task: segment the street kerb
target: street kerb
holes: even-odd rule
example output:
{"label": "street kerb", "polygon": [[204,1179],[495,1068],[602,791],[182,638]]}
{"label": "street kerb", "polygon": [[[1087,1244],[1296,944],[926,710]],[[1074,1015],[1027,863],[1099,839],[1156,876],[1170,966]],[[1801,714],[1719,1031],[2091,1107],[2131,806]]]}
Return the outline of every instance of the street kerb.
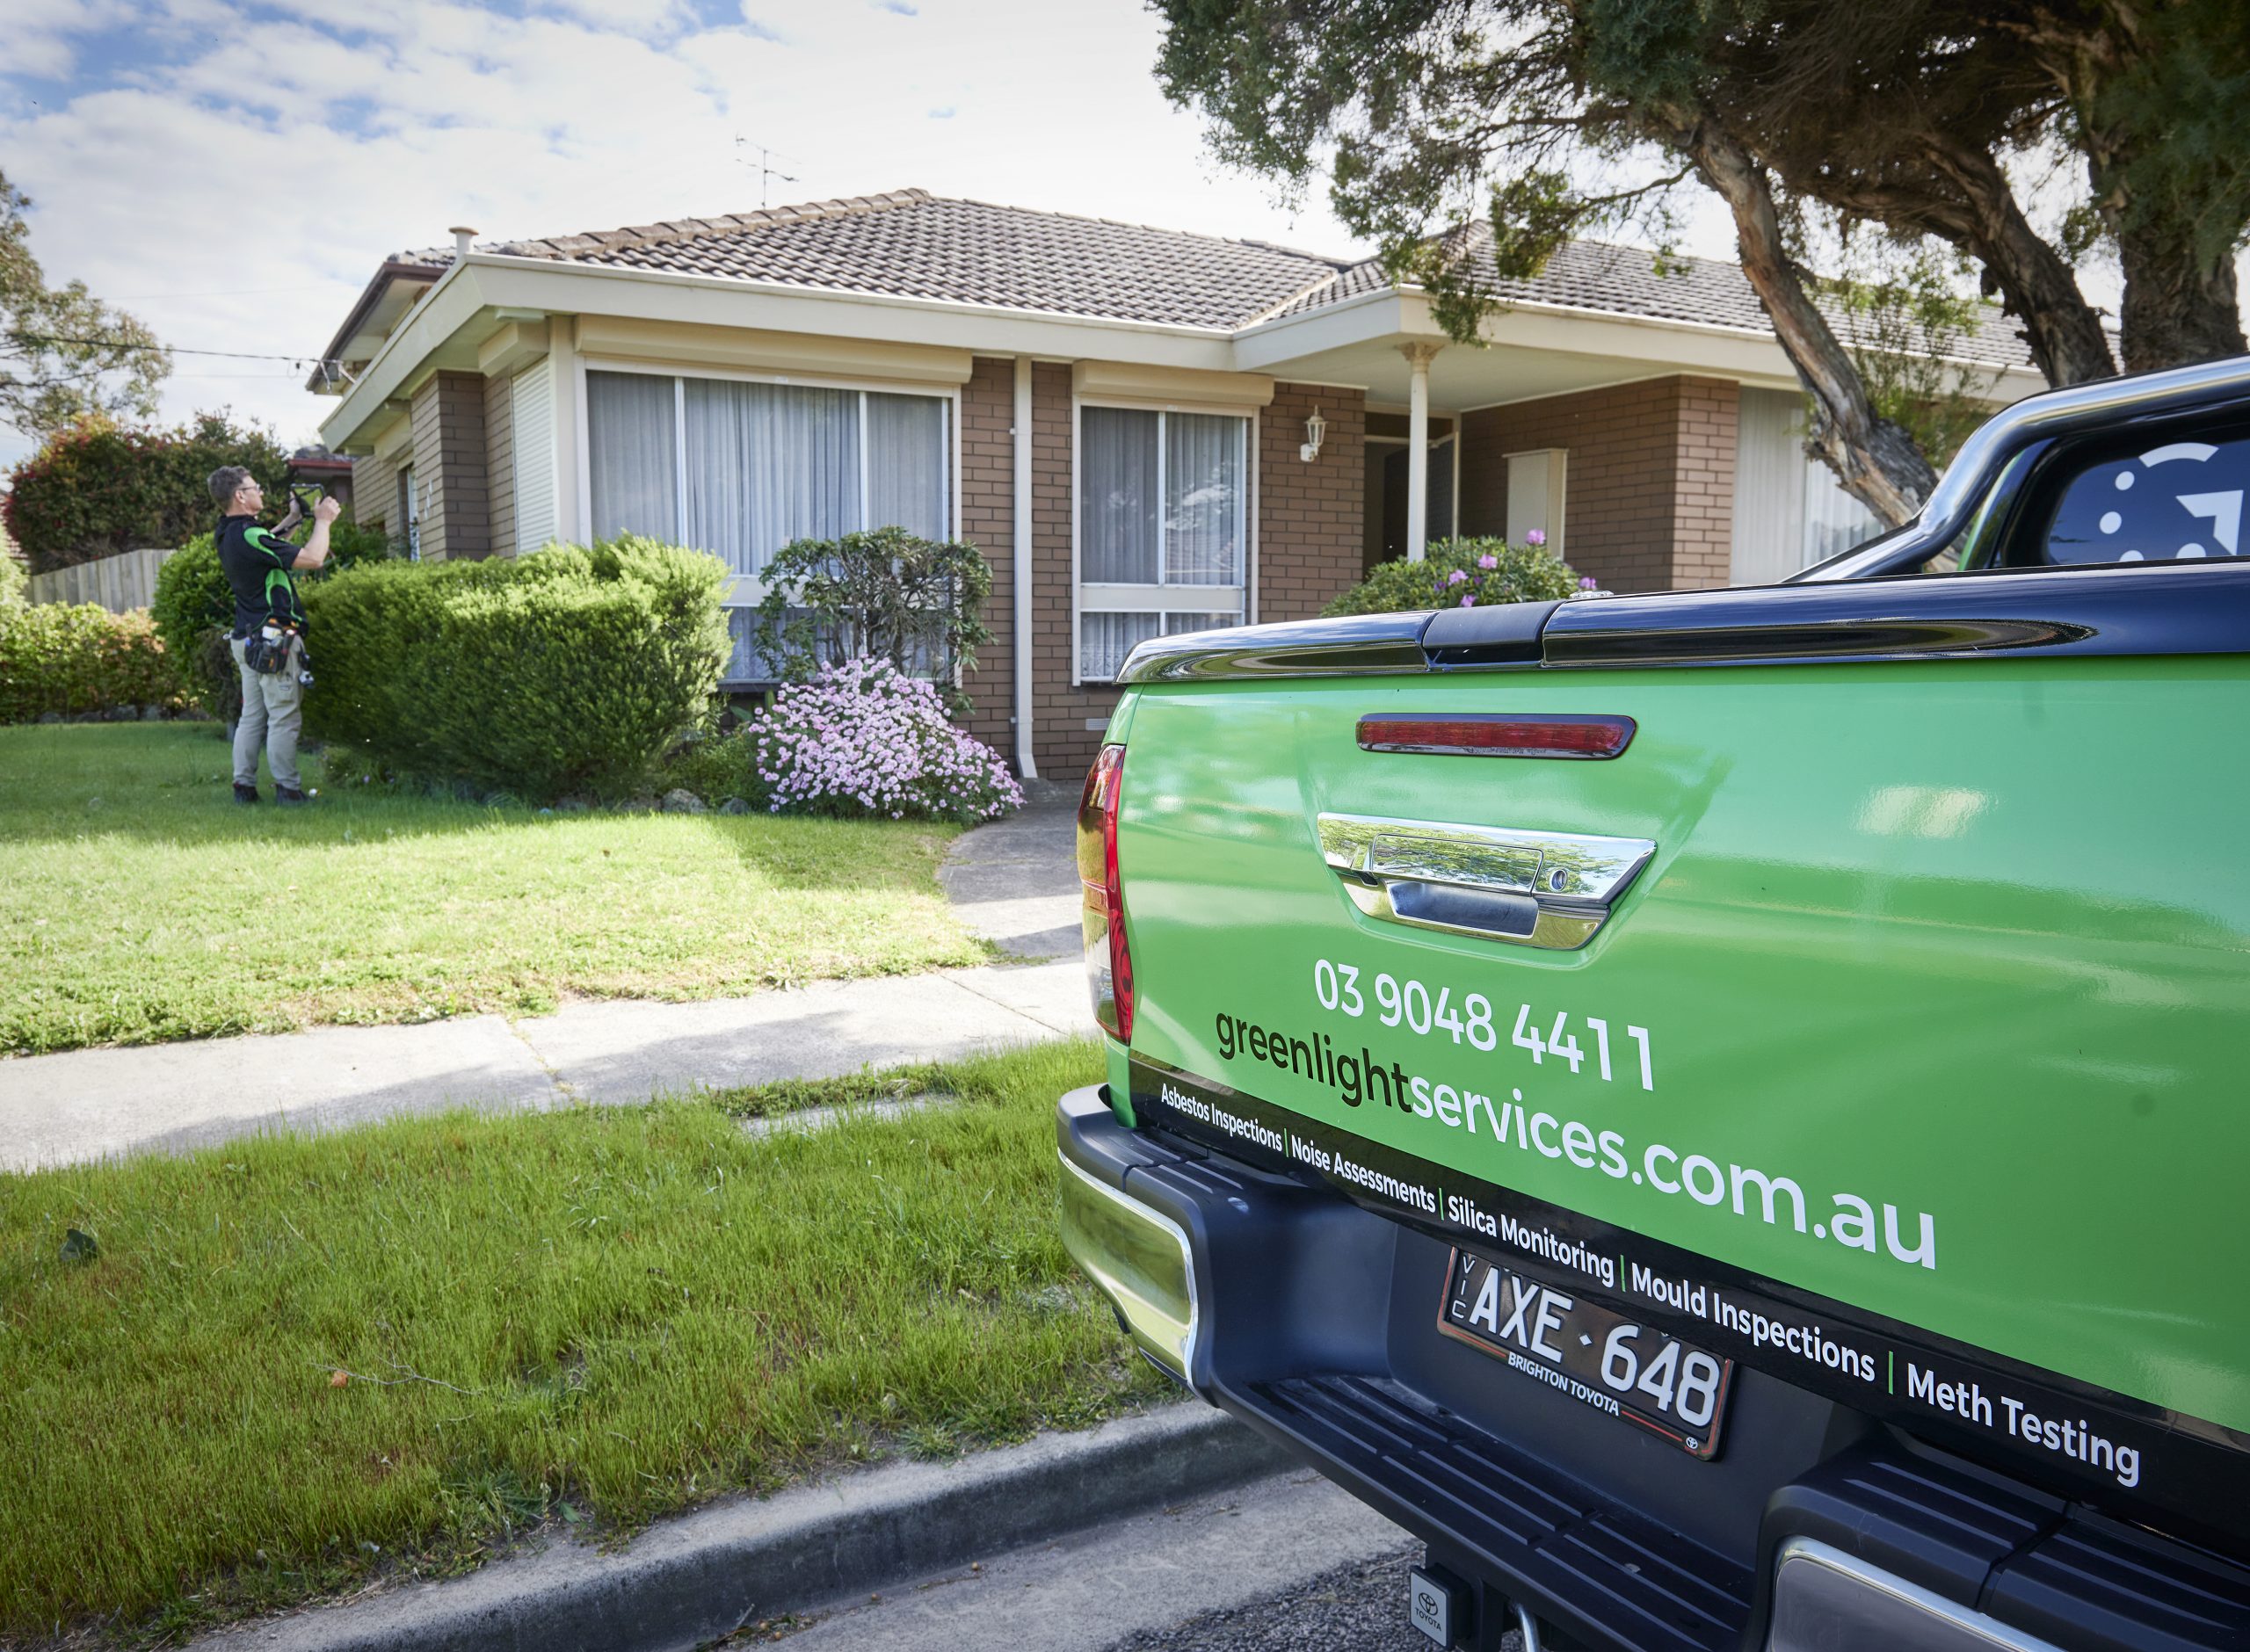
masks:
{"label": "street kerb", "polygon": [[614,1553],[563,1538],[540,1552],[500,1561],[463,1578],[407,1586],[340,1606],[310,1609],[219,1632],[192,1643],[219,1652],[286,1647],[293,1652],[487,1652],[498,1648],[542,1652],[682,1652],[758,1620],[862,1598],[918,1577],[1109,1520],[1242,1484],[1288,1467],[1288,1455],[1224,1414],[1192,1400],[1084,1431],[1056,1434],[946,1462],[904,1462],[851,1474],[760,1499],[737,1497],[657,1524]]}

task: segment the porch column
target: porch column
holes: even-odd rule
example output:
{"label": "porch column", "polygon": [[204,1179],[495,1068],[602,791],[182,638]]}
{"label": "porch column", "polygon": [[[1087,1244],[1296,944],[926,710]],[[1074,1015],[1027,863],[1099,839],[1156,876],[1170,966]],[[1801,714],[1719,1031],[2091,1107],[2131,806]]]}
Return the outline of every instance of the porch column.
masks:
{"label": "porch column", "polygon": [[1442,345],[1424,342],[1399,347],[1410,366],[1410,409],[1406,561],[1425,561],[1426,546],[1429,435],[1428,427],[1428,367]]}

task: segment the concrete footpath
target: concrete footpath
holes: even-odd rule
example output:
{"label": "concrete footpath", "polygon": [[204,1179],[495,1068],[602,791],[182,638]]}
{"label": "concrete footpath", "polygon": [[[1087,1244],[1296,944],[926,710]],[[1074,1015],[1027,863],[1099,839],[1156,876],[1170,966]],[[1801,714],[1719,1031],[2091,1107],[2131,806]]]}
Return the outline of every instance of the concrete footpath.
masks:
{"label": "concrete footpath", "polygon": [[822,982],[745,997],[677,1004],[635,1000],[579,1000],[548,1016],[512,1019],[489,1014],[403,1025],[316,1028],[304,1032],[94,1049],[0,1061],[0,1171],[33,1170],[137,1151],[178,1151],[265,1130],[332,1128],[459,1106],[493,1111],[536,1111],[583,1103],[640,1103],[656,1096],[795,1077],[830,1077],[1094,1032],[1078,951],[1078,891],[1071,857],[1076,790],[1035,784],[1028,808],[957,838],[940,874],[966,926],[1014,957],[1063,960],[947,970],[917,975]]}

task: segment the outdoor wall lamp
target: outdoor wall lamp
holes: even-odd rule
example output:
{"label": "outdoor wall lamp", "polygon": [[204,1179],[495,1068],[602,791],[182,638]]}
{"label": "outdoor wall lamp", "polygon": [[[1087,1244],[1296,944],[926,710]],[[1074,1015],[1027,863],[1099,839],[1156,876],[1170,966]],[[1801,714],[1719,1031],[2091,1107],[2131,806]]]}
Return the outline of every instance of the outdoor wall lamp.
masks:
{"label": "outdoor wall lamp", "polygon": [[1316,407],[1305,423],[1306,440],[1301,446],[1300,456],[1302,461],[1309,463],[1316,460],[1320,453],[1327,424]]}

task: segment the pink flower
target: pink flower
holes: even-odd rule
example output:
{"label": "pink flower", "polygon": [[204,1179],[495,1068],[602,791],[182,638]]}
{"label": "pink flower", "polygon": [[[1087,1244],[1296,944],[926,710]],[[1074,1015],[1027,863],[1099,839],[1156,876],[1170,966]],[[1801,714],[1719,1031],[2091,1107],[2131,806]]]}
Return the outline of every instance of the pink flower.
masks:
{"label": "pink flower", "polygon": [[1495,554],[1488,553],[1479,556],[1477,560],[1477,565],[1480,569],[1490,570],[1496,569],[1498,565],[1498,559]]}
{"label": "pink flower", "polygon": [[1468,576],[1464,570],[1455,569],[1448,575],[1446,582],[1448,585],[1459,584],[1467,579]]}
{"label": "pink flower", "polygon": [[1464,607],[1474,605],[1474,596],[1470,594],[1465,594],[1460,598],[1459,605]]}
{"label": "pink flower", "polygon": [[1547,543],[1547,538],[1542,530],[1532,529],[1526,533],[1526,543],[1535,547],[1542,547]]}

